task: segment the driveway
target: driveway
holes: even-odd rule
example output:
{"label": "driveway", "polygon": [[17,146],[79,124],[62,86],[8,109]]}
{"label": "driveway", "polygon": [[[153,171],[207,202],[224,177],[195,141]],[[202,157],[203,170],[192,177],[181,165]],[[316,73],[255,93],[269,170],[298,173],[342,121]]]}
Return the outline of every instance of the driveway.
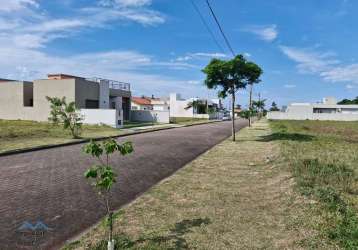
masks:
{"label": "driveway", "polygon": [[[62,245],[65,241],[86,229],[104,217],[105,211],[94,192],[83,177],[85,170],[90,167],[94,160],[81,152],[82,143],[78,145],[68,146],[3,157],[0,157],[0,249],[32,249],[32,244],[39,245],[44,249],[55,249]],[[119,175],[118,182],[114,187],[113,198],[113,205],[116,209],[129,202],[163,179],[169,176],[202,153],[231,135],[231,122],[225,122],[215,123],[160,131],[130,136],[118,139],[122,141],[132,141],[136,150],[133,154],[125,157],[117,156],[113,157],[112,163]],[[42,235],[37,235],[30,233],[22,233],[17,230],[26,220],[33,226],[38,222],[42,222],[50,228]],[[238,120],[236,129],[240,129],[246,125],[246,121]]]}

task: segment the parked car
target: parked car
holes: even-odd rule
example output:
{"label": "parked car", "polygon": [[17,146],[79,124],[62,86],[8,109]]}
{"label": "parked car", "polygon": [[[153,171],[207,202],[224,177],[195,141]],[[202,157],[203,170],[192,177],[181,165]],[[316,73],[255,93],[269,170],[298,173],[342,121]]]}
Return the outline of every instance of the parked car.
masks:
{"label": "parked car", "polygon": [[223,121],[227,121],[231,120],[231,117],[229,116],[223,116],[222,119]]}

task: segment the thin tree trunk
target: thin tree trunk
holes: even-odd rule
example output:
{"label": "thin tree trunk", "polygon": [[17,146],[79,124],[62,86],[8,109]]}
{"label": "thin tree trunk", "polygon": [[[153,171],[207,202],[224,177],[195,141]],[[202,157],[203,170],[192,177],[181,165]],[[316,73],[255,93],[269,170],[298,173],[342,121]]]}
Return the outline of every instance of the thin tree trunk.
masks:
{"label": "thin tree trunk", "polygon": [[249,127],[251,127],[252,121],[251,117],[252,103],[252,96],[253,84],[250,84],[250,88],[249,99],[249,109],[250,113],[249,118]]}
{"label": "thin tree trunk", "polygon": [[232,94],[232,140],[235,141],[235,92],[233,89]]}
{"label": "thin tree trunk", "polygon": [[110,210],[108,192],[106,195],[106,206],[108,219],[109,225],[108,224],[109,228],[109,241],[111,242],[113,238],[113,212]]}

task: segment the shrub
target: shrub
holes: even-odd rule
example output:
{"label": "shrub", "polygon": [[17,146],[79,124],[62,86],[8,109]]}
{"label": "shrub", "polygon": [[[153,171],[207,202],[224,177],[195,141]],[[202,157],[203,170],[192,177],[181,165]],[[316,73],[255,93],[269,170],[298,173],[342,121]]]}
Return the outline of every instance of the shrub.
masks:
{"label": "shrub", "polygon": [[46,99],[50,102],[51,106],[51,110],[50,114],[49,121],[55,124],[62,123],[64,129],[70,129],[73,138],[78,138],[81,133],[82,123],[83,118],[78,111],[75,106],[75,102],[67,103],[65,97],[61,98],[55,97],[48,97],[47,95]]}

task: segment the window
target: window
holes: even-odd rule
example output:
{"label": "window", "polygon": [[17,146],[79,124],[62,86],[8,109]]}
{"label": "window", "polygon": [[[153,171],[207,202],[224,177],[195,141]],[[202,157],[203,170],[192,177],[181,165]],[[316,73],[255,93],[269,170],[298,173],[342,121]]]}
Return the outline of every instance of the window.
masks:
{"label": "window", "polygon": [[88,109],[98,109],[99,107],[99,101],[97,100],[92,100],[86,99],[85,102],[85,108]]}
{"label": "window", "polygon": [[33,84],[31,83],[24,83],[23,86],[23,106],[26,107],[33,107]]}

